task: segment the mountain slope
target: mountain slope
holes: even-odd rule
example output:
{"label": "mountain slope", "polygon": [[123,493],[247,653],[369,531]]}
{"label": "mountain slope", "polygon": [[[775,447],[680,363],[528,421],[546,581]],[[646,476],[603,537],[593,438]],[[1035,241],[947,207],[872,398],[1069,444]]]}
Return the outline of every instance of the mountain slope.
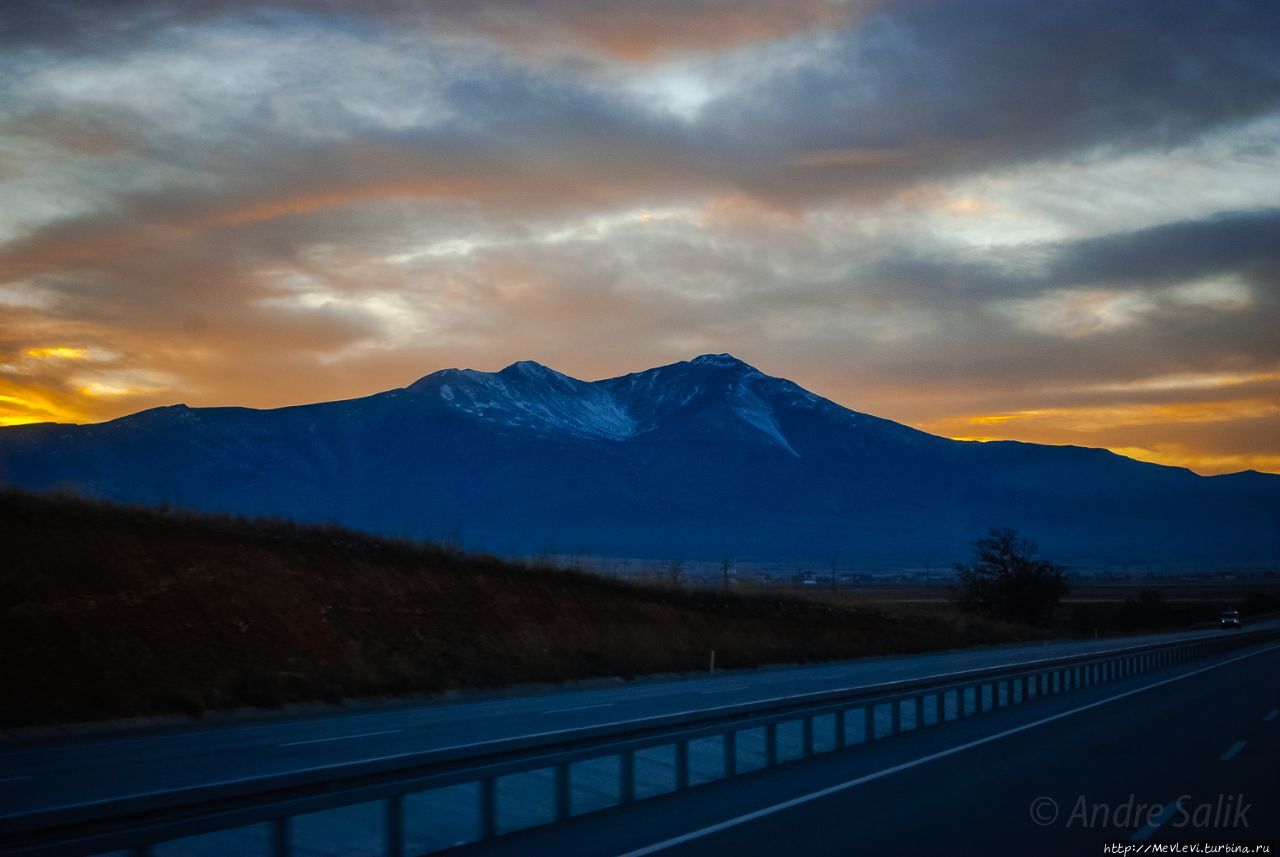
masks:
{"label": "mountain slope", "polygon": [[337,522],[381,533],[460,538],[469,546],[508,554],[579,552],[655,557],[835,558],[860,564],[911,565],[962,558],[967,542],[989,525],[1017,525],[1063,561],[1082,564],[1215,565],[1280,562],[1280,477],[1258,474],[1203,478],[1185,470],[1141,463],[1101,450],[1004,442],[981,444],[952,441],[852,411],[724,354],[704,357],[589,384],[526,360],[495,373],[450,369],[430,374],[409,386],[360,399],[270,410],[164,407],[94,426],[39,425],[0,429],[0,472],[9,484],[39,490],[67,487],[108,499]]}

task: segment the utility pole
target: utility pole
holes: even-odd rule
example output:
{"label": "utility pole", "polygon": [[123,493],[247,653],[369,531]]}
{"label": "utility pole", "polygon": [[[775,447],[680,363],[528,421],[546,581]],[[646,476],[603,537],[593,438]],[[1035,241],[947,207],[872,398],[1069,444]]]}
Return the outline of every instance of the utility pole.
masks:
{"label": "utility pole", "polygon": [[722,588],[727,591],[730,583],[729,573],[731,566],[731,562],[730,558],[726,557],[722,559],[721,567],[722,577]]}

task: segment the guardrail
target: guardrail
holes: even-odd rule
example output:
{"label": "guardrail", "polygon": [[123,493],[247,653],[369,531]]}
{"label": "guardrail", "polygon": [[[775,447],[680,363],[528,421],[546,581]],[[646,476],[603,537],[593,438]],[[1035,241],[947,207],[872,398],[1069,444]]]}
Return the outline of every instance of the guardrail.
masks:
{"label": "guardrail", "polygon": [[[701,771],[704,782],[782,763],[784,754],[799,759],[926,728],[1168,667],[1217,652],[1280,637],[1280,628],[1161,643],[924,678],[703,709],[394,756],[19,815],[0,816],[0,852],[16,855],[86,855],[127,850],[136,855],[164,855],[166,842],[237,828],[273,857],[292,857],[295,818],[376,802],[381,808],[372,832],[366,818],[363,831],[378,839],[346,850],[397,857],[460,843],[408,841],[406,830],[408,801],[436,790],[469,786],[475,828],[462,841],[485,839],[503,833],[500,781],[539,772],[520,801],[544,802],[544,823],[583,813],[575,810],[575,768],[615,759],[616,787],[609,807],[638,800],[636,762],[639,753],[662,750],[668,758],[669,781],[659,794],[691,788],[691,747],[698,745],[700,763],[718,756],[715,772]],[[797,732],[790,754],[781,752],[780,734]]]}

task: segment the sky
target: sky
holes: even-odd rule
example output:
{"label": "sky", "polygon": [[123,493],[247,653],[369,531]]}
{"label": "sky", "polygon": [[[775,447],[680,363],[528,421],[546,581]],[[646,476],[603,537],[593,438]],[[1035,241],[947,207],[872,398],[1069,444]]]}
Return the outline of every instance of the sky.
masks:
{"label": "sky", "polygon": [[0,5],[0,423],[96,422],[161,404],[276,406],[370,395],[450,366],[492,370],[529,358],[585,380],[606,377],[723,351],[850,407],[947,436],[1095,446],[1204,473],[1280,469],[1280,8],[1273,0],[1058,0],[467,0],[119,1],[9,0]]}

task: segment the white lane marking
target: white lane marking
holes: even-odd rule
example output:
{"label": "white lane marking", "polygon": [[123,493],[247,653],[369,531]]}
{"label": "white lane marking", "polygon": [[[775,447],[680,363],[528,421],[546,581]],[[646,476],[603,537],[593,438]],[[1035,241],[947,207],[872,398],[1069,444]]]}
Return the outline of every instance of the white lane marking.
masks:
{"label": "white lane marking", "polygon": [[1146,825],[1139,829],[1130,839],[1130,841],[1137,842],[1142,842],[1150,839],[1159,828],[1172,814],[1177,805],[1176,800],[1169,803],[1162,808],[1159,814]]}
{"label": "white lane marking", "polygon": [[1247,743],[1246,741],[1238,741],[1229,748],[1220,758],[1223,761],[1229,761],[1233,759],[1243,750]]}
{"label": "white lane marking", "polygon": [[616,704],[611,702],[609,703],[595,704],[555,709],[546,710],[542,713],[546,714],[588,710],[604,708],[612,706]]}
{"label": "white lane marking", "polygon": [[20,781],[27,780],[31,779],[32,777],[28,775],[24,775],[22,776],[11,777],[5,778],[0,778],[0,783],[7,783]]}
{"label": "white lane marking", "polygon": [[1280,645],[1275,645],[1122,693],[1032,722],[893,766],[795,798],[627,852],[619,857],[642,857],[780,812],[907,770],[977,747],[1094,709],[1106,704],[1120,700],[1258,655],[1280,650]]}
{"label": "white lane marking", "polygon": [[742,690],[749,689],[751,685],[738,685],[729,687],[708,690],[698,691],[702,695],[724,693]]}
{"label": "white lane marking", "polygon": [[394,729],[354,734],[328,738],[304,740],[279,744],[278,747],[289,747],[355,739],[380,735],[392,734],[404,731],[400,729]]}
{"label": "white lane marking", "polygon": [[1280,716],[1280,710],[1272,710],[1262,719],[1266,722],[1270,722],[1276,719],[1279,714]]}

